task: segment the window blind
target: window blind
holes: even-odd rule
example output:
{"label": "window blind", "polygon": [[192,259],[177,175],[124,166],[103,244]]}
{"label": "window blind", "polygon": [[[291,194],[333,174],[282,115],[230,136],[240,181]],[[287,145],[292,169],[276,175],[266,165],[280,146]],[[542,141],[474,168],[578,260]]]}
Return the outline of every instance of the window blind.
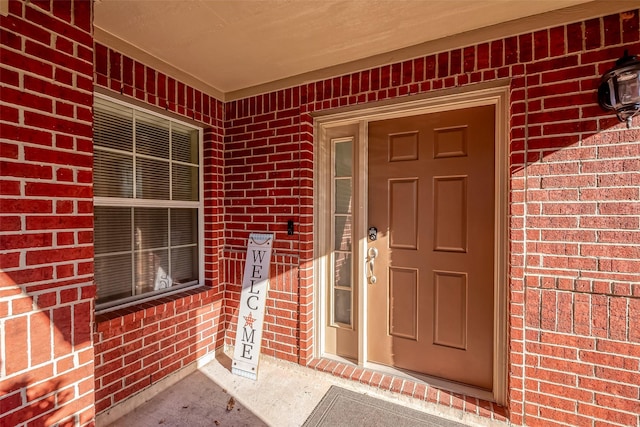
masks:
{"label": "window blind", "polygon": [[174,121],[96,96],[94,107],[94,140],[95,146],[94,167],[95,221],[95,278],[98,289],[98,305],[129,300],[152,293],[160,293],[174,287],[198,282],[200,273],[199,218],[202,207],[199,195],[200,157],[200,130]]}

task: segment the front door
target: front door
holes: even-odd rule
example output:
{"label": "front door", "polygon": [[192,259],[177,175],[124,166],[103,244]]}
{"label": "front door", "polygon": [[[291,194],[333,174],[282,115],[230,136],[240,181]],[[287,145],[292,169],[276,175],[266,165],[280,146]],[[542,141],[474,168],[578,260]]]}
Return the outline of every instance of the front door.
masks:
{"label": "front door", "polygon": [[377,248],[378,255],[367,263],[368,278],[367,301],[367,349],[368,361],[464,384],[490,391],[493,386],[494,266],[494,192],[495,106],[481,106],[471,108],[370,122],[368,136],[368,226],[377,228],[377,239],[368,241],[369,255]]}

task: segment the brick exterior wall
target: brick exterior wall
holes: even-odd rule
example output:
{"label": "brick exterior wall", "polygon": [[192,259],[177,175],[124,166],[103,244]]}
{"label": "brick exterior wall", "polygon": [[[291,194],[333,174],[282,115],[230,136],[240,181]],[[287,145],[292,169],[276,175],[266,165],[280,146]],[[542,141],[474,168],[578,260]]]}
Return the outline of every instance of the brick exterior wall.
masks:
{"label": "brick exterior wall", "polygon": [[[223,103],[114,50],[93,42],[90,0],[58,1],[10,0],[8,17],[1,16],[0,129],[0,425],[88,424],[100,413],[233,339],[248,232],[276,232],[262,353],[396,392],[517,425],[638,425],[640,408],[640,120],[629,130],[597,106],[595,93],[600,77],[626,49],[640,54],[639,10],[508,37],[235,101]],[[313,113],[456,87],[501,79],[510,80],[509,367],[509,394],[507,407],[337,362],[313,358],[314,311],[313,242]],[[92,109],[94,83],[104,90],[201,123],[204,127],[205,287],[93,317]],[[293,219],[296,233],[289,237],[285,227]]]}
{"label": "brick exterior wall", "polygon": [[[225,246],[227,299],[226,312],[230,332],[227,336],[227,343],[233,346],[242,278],[242,268],[249,232],[270,232],[275,234],[274,258],[283,257],[289,262],[277,264],[277,272],[272,268],[270,290],[265,317],[263,344],[267,354],[305,364],[311,355],[312,288],[313,236],[313,144],[312,125],[301,125],[300,87],[226,104],[225,123]],[[298,282],[294,287],[282,285],[292,273]],[[294,235],[287,235],[287,220],[294,220]],[[301,134],[307,128],[307,140],[303,142]],[[275,336],[269,331],[279,331]],[[299,310],[303,306],[309,310]]]}
{"label": "brick exterior wall", "polygon": [[[601,76],[627,50],[640,54],[638,9],[632,11],[491,41],[227,103],[225,118],[225,184],[226,258],[238,256],[250,230],[276,232],[276,254],[298,256],[300,281],[297,293],[279,292],[270,304],[276,307],[282,299],[298,305],[282,312],[282,318],[267,319],[265,328],[277,328],[279,320],[298,320],[300,326],[285,340],[298,346],[276,346],[273,355],[337,375],[484,416],[529,425],[635,425],[639,422],[640,304],[640,132],[637,118],[631,131],[597,106],[596,91]],[[312,359],[313,302],[313,140],[312,113],[456,87],[510,78],[510,161],[509,378],[508,408],[331,361]],[[227,291],[229,324],[234,325],[239,293]],[[284,228],[291,215],[297,224],[296,236],[287,236]],[[227,274],[227,289],[239,289],[239,276]],[[262,345],[274,347],[268,335]]]}
{"label": "brick exterior wall", "polygon": [[205,214],[205,287],[161,298],[96,316],[95,343],[95,386],[96,414],[100,413],[222,346],[225,333],[223,305],[224,292],[219,266],[221,256],[223,232],[222,215],[223,178],[222,161],[222,122],[223,106],[221,102],[141,63],[101,44],[95,43],[95,80],[97,85],[116,95],[142,102],[150,107],[167,111],[197,122],[203,127],[203,151]]}
{"label": "brick exterior wall", "polygon": [[28,2],[10,1],[8,16],[1,16],[0,119],[0,297],[0,425],[86,425],[94,418],[93,349],[92,336],[94,287],[93,282],[92,132],[93,70],[92,6],[89,1],[59,2]]}

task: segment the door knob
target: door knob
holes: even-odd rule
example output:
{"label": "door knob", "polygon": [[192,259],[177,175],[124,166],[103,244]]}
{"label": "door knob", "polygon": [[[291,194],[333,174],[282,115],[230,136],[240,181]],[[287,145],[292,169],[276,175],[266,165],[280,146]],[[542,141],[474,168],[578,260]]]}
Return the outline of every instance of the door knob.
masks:
{"label": "door knob", "polygon": [[377,278],[374,274],[374,265],[375,259],[378,255],[378,249],[374,247],[370,247],[368,250],[368,263],[370,276],[369,277],[369,282],[370,284],[374,284],[377,282]]}

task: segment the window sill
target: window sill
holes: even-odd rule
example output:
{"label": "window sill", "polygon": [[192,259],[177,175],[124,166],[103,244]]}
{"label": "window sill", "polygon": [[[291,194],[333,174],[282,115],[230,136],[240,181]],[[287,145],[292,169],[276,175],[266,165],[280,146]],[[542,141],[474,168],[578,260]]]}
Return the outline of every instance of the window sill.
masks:
{"label": "window sill", "polygon": [[146,299],[137,300],[131,302],[102,309],[103,310],[96,310],[96,315],[95,319],[97,324],[134,313],[161,305],[173,302],[186,297],[202,294],[212,290],[211,286],[195,285],[194,286],[179,289],[174,292],[166,293],[159,295],[155,295]]}

